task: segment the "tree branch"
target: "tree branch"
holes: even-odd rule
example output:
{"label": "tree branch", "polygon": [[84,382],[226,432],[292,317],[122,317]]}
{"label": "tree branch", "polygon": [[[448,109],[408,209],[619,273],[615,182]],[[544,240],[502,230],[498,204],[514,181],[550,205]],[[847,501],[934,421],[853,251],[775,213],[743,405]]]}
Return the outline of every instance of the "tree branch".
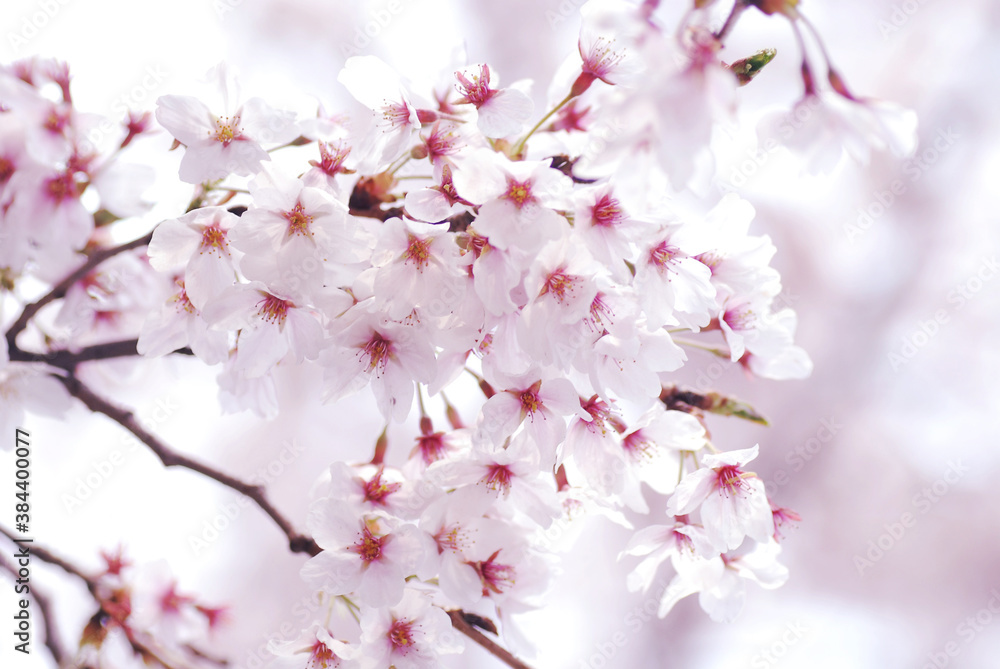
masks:
{"label": "tree branch", "polygon": [[74,376],[67,377],[54,377],[64,384],[70,393],[79,399],[92,411],[104,414],[130,431],[141,441],[148,446],[166,467],[182,467],[197,472],[222,484],[250,498],[274,521],[287,537],[291,551],[315,556],[320,552],[320,548],[311,537],[298,533],[287,519],[270,503],[262,486],[247,483],[210,466],[196,461],[173,450],[141,426],[132,413],[115,406],[97,395]]}
{"label": "tree branch", "polygon": [[[104,611],[106,603],[98,592],[97,579],[88,576],[79,568],[33,542],[29,550],[31,556],[58,567],[69,574],[83,581],[99,607],[99,612]],[[58,664],[62,666],[66,655],[52,630],[51,603],[47,598],[40,596],[35,586],[32,586],[32,594],[41,611],[47,634],[45,644],[51,651]],[[174,669],[176,663],[169,659],[164,659],[163,654],[154,648],[155,640],[151,638],[149,642],[139,639],[134,631],[126,626],[121,627],[134,652],[144,658],[152,659],[166,669]],[[227,665],[227,661],[214,658],[189,644],[184,644],[183,648],[195,656],[220,665]],[[13,542],[16,537],[6,528],[0,525],[0,533]],[[15,573],[12,567],[4,562],[0,554],[0,565]]]}
{"label": "tree branch", "polygon": [[465,612],[459,609],[447,611],[454,628],[464,634],[513,669],[531,669],[531,667],[520,660],[479,631],[465,619]]}
{"label": "tree branch", "polygon": [[[250,498],[274,521],[287,537],[291,551],[315,556],[322,551],[310,536],[297,533],[291,523],[268,501],[263,487],[246,483],[211,467],[193,460],[172,450],[138,423],[131,412],[117,407],[97,395],[75,377],[71,375],[67,377],[55,377],[66,386],[70,394],[78,398],[92,411],[104,414],[130,431],[151,449],[166,467],[177,466],[186,468],[208,477]],[[454,627],[463,634],[514,669],[531,669],[530,665],[525,664],[508,651],[484,635],[466,620],[464,611],[459,610],[447,611]]]}
{"label": "tree branch", "polygon": [[[57,665],[63,667],[66,657],[66,652],[58,636],[52,614],[51,600],[33,585],[31,589],[30,595],[39,609],[45,631],[45,639],[44,644],[48,649]],[[17,568],[7,560],[6,556],[0,554],[0,566],[10,572],[16,580],[18,576]]]}
{"label": "tree branch", "polygon": [[[84,581],[87,585],[92,594],[95,588],[95,581],[84,573],[74,565],[53,554],[46,549],[32,542],[29,550],[31,556],[37,557],[43,561],[58,567],[67,573],[76,577]],[[0,526],[0,533],[13,542],[18,538],[10,532],[7,528]]]}
{"label": "tree branch", "polygon": [[[11,347],[9,353],[10,360],[14,362],[36,362],[43,363],[72,372],[78,364],[84,362],[125,357],[137,356],[137,339],[130,339],[94,345],[83,348],[75,352],[65,349],[56,350],[43,353],[26,352],[17,347]],[[194,355],[190,348],[182,348],[172,352],[176,354]]]}
{"label": "tree branch", "polygon": [[152,237],[152,232],[143,237],[115,247],[100,250],[93,253],[89,256],[86,262],[57,284],[51,290],[36,301],[26,305],[20,316],[12,325],[6,334],[9,349],[16,350],[16,336],[25,329],[28,323],[38,311],[51,302],[64,296],[69,289],[92,270],[106,260],[120,253],[148,245]]}

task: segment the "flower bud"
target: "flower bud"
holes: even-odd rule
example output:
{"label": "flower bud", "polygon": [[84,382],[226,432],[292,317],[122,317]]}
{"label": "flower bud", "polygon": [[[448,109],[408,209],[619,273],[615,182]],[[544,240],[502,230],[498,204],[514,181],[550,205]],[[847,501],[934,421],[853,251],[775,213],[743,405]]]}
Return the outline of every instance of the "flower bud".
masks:
{"label": "flower bud", "polygon": [[741,86],[745,85],[758,75],[763,68],[776,56],[776,50],[774,48],[761,50],[749,57],[736,61],[728,67],[736,76],[738,81]]}

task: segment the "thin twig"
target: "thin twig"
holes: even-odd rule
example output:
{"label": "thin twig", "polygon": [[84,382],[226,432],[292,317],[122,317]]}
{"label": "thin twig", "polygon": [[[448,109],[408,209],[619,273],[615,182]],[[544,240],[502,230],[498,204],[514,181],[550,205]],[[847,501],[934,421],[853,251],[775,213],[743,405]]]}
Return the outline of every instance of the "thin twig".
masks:
{"label": "thin twig", "polygon": [[479,631],[465,619],[465,612],[461,610],[448,610],[448,614],[451,619],[453,627],[481,646],[513,669],[531,669],[531,667],[520,660]]}
{"label": "thin twig", "polygon": [[[98,593],[97,580],[88,576],[79,568],[32,541],[29,551],[31,556],[58,567],[67,573],[83,581],[100,608],[104,610],[105,602]],[[51,621],[51,602],[39,594],[36,587],[32,585],[32,594],[41,611],[47,632],[45,645],[49,648],[60,667],[66,656],[65,651],[59,645],[55,634],[50,631],[54,628]],[[129,643],[136,653],[154,660],[167,669],[174,669],[176,663],[163,657],[152,645],[155,641],[146,642],[138,638],[132,629],[123,628]],[[189,644],[181,646],[193,655],[222,666],[227,665],[229,661],[211,656]],[[4,527],[0,525],[0,533],[12,541],[16,537]],[[13,568],[5,563],[0,554],[0,565],[13,572]]]}
{"label": "thin twig", "polygon": [[[161,653],[152,646],[155,644],[155,639],[150,639],[149,643],[138,639],[134,633],[125,634],[129,642],[135,652],[144,658],[149,657],[166,669],[175,669],[176,667],[190,665],[187,659],[178,659],[176,662],[172,659],[164,659],[163,655],[167,653]],[[167,649],[161,648],[158,650],[167,651]]]}
{"label": "thin twig", "polygon": [[[165,467],[180,466],[202,474],[250,498],[275,522],[288,538],[290,548],[293,552],[304,553],[314,556],[321,552],[319,547],[311,537],[297,533],[287,519],[268,501],[263,487],[246,483],[204,464],[195,461],[172,450],[138,423],[131,412],[117,407],[97,395],[75,377],[71,375],[66,377],[57,377],[67,388],[70,393],[79,399],[92,411],[104,414],[130,431],[153,451]],[[454,627],[514,669],[531,669],[528,665],[519,660],[508,651],[481,633],[466,621],[461,610],[448,611]],[[73,566],[49,554],[47,560],[35,546],[32,551],[44,560],[49,561],[82,578],[93,588],[92,582]],[[0,528],[8,537],[13,538],[7,531]]]}
{"label": "thin twig", "polygon": [[714,35],[715,39],[721,44],[730,31],[734,28],[737,21],[742,13],[747,7],[746,0],[736,0],[734,6],[721,29]]}
{"label": "thin twig", "polygon": [[[95,581],[90,577],[85,574],[76,566],[55,555],[46,549],[32,542],[29,550],[31,556],[37,557],[43,561],[58,567],[69,574],[74,576],[82,580],[86,583],[89,590],[93,593],[96,586]],[[0,525],[0,533],[13,542],[18,538],[5,527]]]}
{"label": "thin twig", "polygon": [[[40,613],[45,631],[45,639],[44,644],[49,650],[57,666],[62,667],[65,661],[66,653],[58,636],[52,614],[51,600],[34,585],[32,585],[30,595],[37,606]],[[0,566],[10,572],[15,579],[18,575],[17,568],[7,560],[5,555],[0,554]]]}
{"label": "thin twig", "polygon": [[185,648],[195,656],[217,665],[222,666],[229,666],[229,660],[213,656],[191,645],[185,645]]}
{"label": "thin twig", "polygon": [[97,395],[74,376],[55,377],[65,385],[70,393],[79,399],[93,411],[104,414],[127,429],[152,450],[165,467],[183,467],[199,473],[220,483],[250,498],[275,522],[288,538],[290,551],[298,553],[305,553],[312,556],[319,554],[320,548],[312,538],[298,533],[291,524],[267,499],[265,490],[262,486],[247,483],[205,464],[196,461],[173,450],[141,426],[130,411],[117,407]]}
{"label": "thin twig", "polygon": [[152,232],[143,237],[116,247],[100,250],[90,255],[86,262],[56,285],[51,290],[36,301],[25,306],[23,312],[6,333],[8,347],[13,351],[16,347],[16,336],[25,329],[28,323],[38,311],[51,302],[64,296],[69,289],[92,270],[106,260],[116,255],[139,247],[148,245],[152,237]]}

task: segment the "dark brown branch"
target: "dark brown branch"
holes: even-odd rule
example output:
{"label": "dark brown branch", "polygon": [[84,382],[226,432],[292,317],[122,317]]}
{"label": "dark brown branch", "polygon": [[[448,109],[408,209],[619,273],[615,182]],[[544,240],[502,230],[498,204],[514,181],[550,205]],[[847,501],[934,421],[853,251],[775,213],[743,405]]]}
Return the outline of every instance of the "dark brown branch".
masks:
{"label": "dark brown branch", "polygon": [[26,305],[20,316],[12,325],[6,334],[9,349],[16,350],[16,336],[25,329],[28,323],[38,311],[51,302],[64,296],[73,285],[106,260],[120,253],[148,245],[152,237],[152,232],[143,237],[113,248],[103,249],[95,252],[90,255],[86,262],[55,286],[51,290],[36,301]]}
{"label": "dark brown branch", "polygon": [[[146,430],[137,422],[131,412],[116,407],[95,393],[73,376],[57,377],[67,388],[70,393],[79,399],[92,411],[104,414],[130,431],[151,449],[166,467],[177,466],[186,468],[213,479],[252,499],[280,528],[287,537],[291,551],[314,556],[320,553],[320,548],[311,537],[297,533],[289,522],[267,499],[263,486],[248,484],[229,475],[175,452]],[[464,611],[459,610],[448,611],[454,627],[463,634],[514,669],[531,669],[529,666],[480,632],[475,626],[466,620]],[[93,583],[77,569],[49,554],[49,560],[85,580],[93,590]],[[38,548],[33,548],[33,552],[44,559]],[[154,655],[154,659],[166,666],[159,658]]]}
{"label": "dark brown branch", "polygon": [[[138,356],[136,339],[131,339],[105,343],[86,347],[75,352],[65,349],[56,350],[43,353],[26,352],[17,347],[10,347],[10,360],[17,362],[40,362],[72,372],[78,364],[84,362],[134,356]],[[172,352],[177,354],[194,355],[190,348],[183,348]]]}
{"label": "dark brown branch", "polygon": [[531,667],[520,660],[486,636],[466,620],[464,610],[448,610],[448,614],[451,619],[453,627],[462,633],[513,669],[531,669]]}
{"label": "dark brown branch", "polygon": [[351,208],[349,214],[357,216],[376,219],[384,222],[391,218],[400,217],[404,216],[404,209],[401,207],[394,207],[384,210],[376,206],[368,208]]}
{"label": "dark brown branch", "polygon": [[[275,522],[288,538],[290,548],[293,552],[304,553],[314,556],[320,552],[320,548],[311,537],[297,533],[289,521],[267,501],[263,486],[248,484],[206,465],[197,462],[172,450],[138,424],[131,412],[116,407],[97,395],[73,376],[57,378],[66,386],[70,393],[79,399],[92,411],[104,414],[130,431],[153,451],[166,467],[178,466],[190,469],[215,480],[250,498]],[[532,669],[475,628],[466,618],[466,613],[460,610],[447,611],[454,627],[463,634],[514,669]],[[95,583],[75,567],[40,548],[32,546],[32,553],[45,560],[84,580],[93,593]],[[13,540],[13,536],[0,526],[0,531]]]}
{"label": "dark brown branch", "polygon": [[[93,593],[95,588],[95,581],[84,573],[74,565],[55,555],[46,549],[32,542],[30,545],[30,555],[38,558],[43,561],[58,567],[67,573],[76,577],[84,581],[87,585],[88,589]],[[0,533],[13,542],[17,539],[7,528],[0,526]]]}
{"label": "dark brown branch", "polygon": [[[45,630],[45,639],[44,644],[51,654],[57,666],[63,666],[66,656],[66,652],[58,636],[53,618],[51,601],[48,596],[43,594],[36,586],[32,584],[30,595],[37,606],[42,619],[43,626]],[[17,568],[7,560],[5,555],[0,554],[0,566],[10,572],[15,579],[18,575]]]}
{"label": "dark brown branch", "polygon": [[52,612],[52,605],[51,600],[48,596],[44,594],[35,585],[32,589],[31,594],[39,608],[45,630],[45,637],[44,644],[48,649],[54,660],[59,667],[63,666],[66,657],[66,653],[58,636]]}
{"label": "dark brown branch", "polygon": [[265,490],[262,486],[247,483],[205,464],[201,463],[174,451],[140,425],[131,412],[115,406],[95,393],[73,376],[67,377],[55,377],[65,385],[70,393],[79,399],[92,411],[104,414],[130,431],[141,441],[148,446],[166,467],[182,467],[196,472],[215,480],[253,500],[278,526],[288,539],[290,551],[298,553],[305,553],[311,556],[317,555],[321,550],[312,538],[298,533],[291,524],[267,499]]}
{"label": "dark brown branch", "polygon": [[[30,555],[58,567],[69,574],[83,581],[99,606],[99,614],[108,615],[105,610],[106,602],[99,594],[96,579],[89,577],[79,568],[42,547],[32,542],[29,549]],[[35,586],[32,586],[32,594],[41,611],[47,632],[45,645],[49,648],[58,664],[62,666],[66,654],[59,644],[56,635],[51,632],[54,628],[51,621],[51,602],[39,594]],[[122,626],[128,641],[134,652],[141,657],[151,659],[167,669],[174,669],[175,664],[163,658],[162,654],[153,648],[152,644],[139,639],[134,631]],[[189,644],[184,644],[183,648],[194,655],[220,665],[228,665],[227,661],[212,657]],[[13,542],[16,537],[0,525],[0,532]],[[0,555],[0,565],[12,571],[12,567],[5,564]]]}

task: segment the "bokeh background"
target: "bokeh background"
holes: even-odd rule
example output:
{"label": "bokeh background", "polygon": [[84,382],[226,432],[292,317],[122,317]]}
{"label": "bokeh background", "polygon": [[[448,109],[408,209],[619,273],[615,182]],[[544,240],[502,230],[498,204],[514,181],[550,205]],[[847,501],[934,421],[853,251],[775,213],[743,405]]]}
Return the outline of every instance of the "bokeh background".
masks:
{"label": "bokeh background", "polygon": [[[988,0],[813,0],[802,7],[821,33],[838,68],[854,91],[907,105],[920,115],[920,148],[910,161],[877,154],[866,167],[846,162],[828,176],[805,176],[789,153],[755,151],[752,129],[763,112],[793,104],[800,92],[798,52],[786,22],[746,13],[724,54],[731,60],[774,46],[779,56],[742,95],[741,129],[719,138],[720,172],[708,199],[735,189],[758,209],[753,231],[772,235],[788,303],[800,314],[798,340],[816,362],[812,379],[790,382],[755,381],[709,357],[692,359],[680,381],[707,383],[751,402],[771,419],[767,429],[715,418],[711,424],[715,442],[724,450],[762,444],[757,470],[778,502],[804,518],[783,544],[791,579],[774,592],[750,586],[743,616],[733,624],[713,624],[689,598],[663,620],[636,618],[648,598],[625,591],[624,576],[634,563],[615,559],[629,533],[599,520],[568,531],[577,541],[545,609],[524,619],[539,648],[536,667],[854,667],[995,667],[1000,646],[1000,598],[1000,508],[994,486],[999,470],[1000,281],[995,268],[1000,232],[1000,124],[1000,6]],[[348,55],[377,54],[414,81],[426,81],[466,60],[491,63],[505,82],[531,77],[539,108],[555,68],[575,49],[579,0],[434,1],[188,0],[160,3],[119,0],[5,0],[0,11],[0,61],[40,54],[70,61],[78,107],[113,116],[125,105],[151,108],[159,94],[188,92],[209,67],[224,58],[241,70],[244,90],[310,115],[318,100],[332,110],[349,102],[335,78]],[[264,643],[297,632],[314,603],[297,576],[303,557],[289,555],[276,528],[254,508],[235,507],[235,494],[186,471],[169,471],[111,422],[77,408],[66,425],[33,418],[33,532],[36,538],[88,568],[99,567],[98,551],[124,543],[135,561],[168,560],[184,590],[233,608],[230,624],[215,637],[216,653],[231,655],[234,669],[257,669]],[[212,371],[173,359],[149,367],[115,364],[114,375],[91,371],[93,382],[131,407],[169,443],[244,476],[265,480],[277,505],[302,527],[310,485],[333,458],[366,458],[382,426],[366,393],[330,407],[318,404],[319,378],[306,373],[281,380],[283,418],[268,424],[247,416],[219,418]],[[56,598],[57,618],[65,642],[72,643],[92,611],[81,585],[35,561],[33,579]],[[13,658],[8,637],[0,649],[0,666],[31,669],[49,666],[46,652]],[[187,193],[161,185],[160,217],[176,214]],[[499,663],[474,647],[449,667],[499,667]],[[412,425],[390,433],[398,449],[409,449]],[[685,3],[665,2],[664,21],[674,21]],[[0,611],[12,611],[10,587],[0,588]],[[0,471],[13,471],[11,455],[1,453]],[[229,514],[221,533],[208,529]]]}

